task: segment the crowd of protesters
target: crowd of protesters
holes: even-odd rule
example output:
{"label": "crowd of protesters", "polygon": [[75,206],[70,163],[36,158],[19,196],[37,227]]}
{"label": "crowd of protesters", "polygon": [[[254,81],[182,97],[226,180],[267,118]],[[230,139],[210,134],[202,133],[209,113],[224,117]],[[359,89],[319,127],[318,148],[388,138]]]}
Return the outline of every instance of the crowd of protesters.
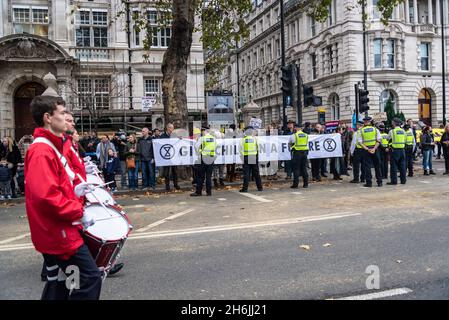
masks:
{"label": "crowd of protesters", "polygon": [[[165,191],[172,191],[170,183],[172,181],[174,189],[179,190],[178,177],[178,167],[156,167],[152,140],[176,137],[175,131],[173,124],[168,124],[164,130],[144,128],[140,132],[126,133],[121,131],[109,136],[105,134],[99,135],[95,132],[90,133],[86,132],[81,136],[75,135],[74,141],[78,143],[78,149],[82,157],[88,156],[97,163],[112,191],[120,190],[143,191],[156,189],[157,184],[165,184]],[[325,125],[305,122],[303,131],[308,134],[315,135],[330,133],[337,133],[341,135],[343,157],[327,159],[311,159],[308,166],[311,172],[312,181],[320,181],[332,173],[334,180],[342,180],[342,175],[350,176],[349,171],[353,169],[354,149],[354,130],[350,124],[342,124],[329,130]],[[5,137],[0,140],[0,200],[6,200],[17,197],[24,193],[23,159],[26,148],[32,141],[32,137],[28,136],[21,139],[26,142],[18,145],[11,137]],[[445,163],[445,175],[449,174],[449,125],[441,126],[444,132],[437,143],[430,126],[421,126],[409,119],[405,125],[411,128],[416,139],[418,129],[422,129],[420,136],[420,143],[417,143],[412,152],[415,161],[421,156],[424,175],[435,174],[432,165],[432,159],[444,157]],[[292,161],[272,162],[259,162],[261,174],[268,180],[276,180],[280,178],[279,172],[284,171],[286,180],[292,179]],[[231,164],[229,165],[215,165],[213,172],[213,181],[216,188],[225,186],[225,182],[235,182],[240,165]],[[289,120],[287,130],[283,131],[274,124],[269,125],[263,130],[258,130],[260,135],[290,135],[294,133],[294,122]],[[235,125],[231,125],[226,131],[232,135],[227,137],[237,137],[237,131]],[[226,136],[219,130],[215,130],[216,138],[222,138]],[[385,127],[382,122],[375,125],[383,132]],[[413,161],[408,173],[413,172]],[[380,152],[379,157],[385,156]],[[384,179],[386,174],[383,168]],[[188,136],[193,137],[193,133]]]}

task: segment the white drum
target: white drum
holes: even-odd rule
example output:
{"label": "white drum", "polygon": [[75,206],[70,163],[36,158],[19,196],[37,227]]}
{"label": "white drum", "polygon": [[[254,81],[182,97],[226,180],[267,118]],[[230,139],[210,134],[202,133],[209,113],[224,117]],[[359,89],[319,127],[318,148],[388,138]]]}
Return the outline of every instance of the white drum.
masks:
{"label": "white drum", "polygon": [[87,177],[86,182],[90,184],[101,185],[103,185],[105,183],[102,178],[96,175],[92,174],[87,174]]}
{"label": "white drum", "polygon": [[103,188],[99,187],[95,187],[94,191],[85,195],[86,199],[92,204],[97,203],[101,203],[109,205],[116,205],[116,201],[113,198],[112,194],[107,190]]}
{"label": "white drum", "polygon": [[113,206],[102,206],[99,204],[93,204],[86,207],[84,210],[95,217],[96,223],[84,230],[84,236],[85,242],[98,266],[107,273],[116,261],[123,246],[128,236],[132,229],[132,227],[125,213],[118,208]]}

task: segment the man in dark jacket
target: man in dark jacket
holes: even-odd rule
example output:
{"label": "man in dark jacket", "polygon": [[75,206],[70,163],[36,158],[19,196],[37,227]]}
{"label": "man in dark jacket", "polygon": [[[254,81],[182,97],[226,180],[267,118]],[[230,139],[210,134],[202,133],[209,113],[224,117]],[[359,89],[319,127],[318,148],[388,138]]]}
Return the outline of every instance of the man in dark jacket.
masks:
{"label": "man in dark jacket", "polygon": [[141,161],[142,181],[142,190],[147,190],[150,186],[152,190],[155,190],[156,185],[155,176],[155,164],[153,148],[152,142],[152,138],[150,135],[150,130],[147,128],[142,128],[142,136],[138,143],[138,148]]}
{"label": "man in dark jacket", "polygon": [[444,133],[443,134],[440,142],[442,146],[444,159],[445,161],[445,173],[444,171],[443,175],[448,175],[449,173],[449,124],[447,124],[444,129]]}
{"label": "man in dark jacket", "polygon": [[[173,180],[174,188],[177,190],[181,189],[180,188],[178,184],[177,173],[177,171],[176,166],[165,166],[167,167],[163,167],[163,175],[165,179],[166,191],[170,191],[170,172]],[[170,123],[166,125],[166,131],[159,137],[162,139],[170,139],[172,134],[174,130],[174,125]]]}
{"label": "man in dark jacket", "polygon": [[125,157],[126,150],[126,146],[127,140],[126,135],[123,131],[121,133],[114,135],[113,141],[112,141],[115,147],[118,154],[118,158],[120,163],[120,167],[119,169],[121,176],[121,189],[125,189],[127,187],[126,174],[127,170],[126,165],[126,155]]}

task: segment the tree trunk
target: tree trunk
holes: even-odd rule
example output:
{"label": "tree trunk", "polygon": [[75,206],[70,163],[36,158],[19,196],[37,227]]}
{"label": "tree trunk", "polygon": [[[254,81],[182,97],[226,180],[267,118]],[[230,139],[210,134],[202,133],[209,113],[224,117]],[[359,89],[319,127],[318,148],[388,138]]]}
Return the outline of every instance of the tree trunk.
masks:
{"label": "tree trunk", "polygon": [[162,84],[164,112],[166,124],[170,122],[174,124],[175,128],[181,128],[188,129],[188,115],[186,89],[187,75],[187,63],[191,48],[195,17],[196,0],[173,0],[173,15],[171,43],[164,55],[162,66],[163,79]]}

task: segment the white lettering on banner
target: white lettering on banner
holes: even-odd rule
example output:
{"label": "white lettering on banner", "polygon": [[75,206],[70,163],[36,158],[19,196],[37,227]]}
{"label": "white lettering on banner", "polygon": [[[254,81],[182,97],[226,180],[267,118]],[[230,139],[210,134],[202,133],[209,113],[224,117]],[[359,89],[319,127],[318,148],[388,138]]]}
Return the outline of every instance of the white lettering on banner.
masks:
{"label": "white lettering on banner", "polygon": [[[159,139],[153,140],[153,148],[156,162],[156,166],[166,166],[193,165],[199,162],[199,153],[195,148],[195,141],[190,139]],[[291,155],[290,148],[288,144],[289,136],[262,136],[257,137],[259,152],[259,162],[276,161],[286,161],[291,160]],[[308,159],[314,159],[323,158],[342,157],[342,144],[340,134],[327,134],[325,135],[309,135],[309,150]],[[235,138],[233,139],[216,139],[217,144],[215,164],[242,164],[242,159],[240,154],[241,146],[241,138]]]}

